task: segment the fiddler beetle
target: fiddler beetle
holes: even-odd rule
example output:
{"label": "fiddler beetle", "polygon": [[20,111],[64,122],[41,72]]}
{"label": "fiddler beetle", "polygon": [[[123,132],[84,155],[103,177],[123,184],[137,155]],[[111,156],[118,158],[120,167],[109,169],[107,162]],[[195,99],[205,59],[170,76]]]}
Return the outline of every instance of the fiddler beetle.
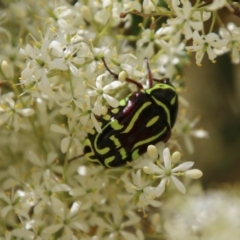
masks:
{"label": "fiddler beetle", "polygon": [[[130,94],[119,102],[119,106],[115,108],[109,108],[108,113],[97,120],[101,123],[102,132],[98,133],[94,128],[89,132],[87,137],[84,142],[84,155],[86,159],[92,162],[96,162],[101,164],[108,168],[121,166],[136,159],[144,153],[146,152],[148,145],[157,143],[162,141],[166,143],[171,134],[171,130],[176,120],[178,109],[178,94],[168,78],[158,79],[153,78],[148,62],[147,60],[148,80],[149,88],[145,89],[143,87],[140,83],[127,77],[125,80],[136,85],[138,90]],[[102,58],[103,64],[108,72],[117,79],[118,75],[110,70],[106,63],[104,58]],[[82,156],[80,155],[70,160],[72,160]],[[153,81],[157,83],[153,86]]]}

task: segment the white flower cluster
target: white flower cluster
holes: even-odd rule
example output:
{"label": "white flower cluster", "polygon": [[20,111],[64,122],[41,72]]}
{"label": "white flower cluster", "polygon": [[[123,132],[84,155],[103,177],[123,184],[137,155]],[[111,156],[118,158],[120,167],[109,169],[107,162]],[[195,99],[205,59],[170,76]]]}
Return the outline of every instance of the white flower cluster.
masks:
{"label": "white flower cluster", "polygon": [[[179,162],[182,155],[177,151],[170,155],[169,148],[165,148],[163,151],[158,154],[156,146],[149,145],[148,149],[148,153],[151,159],[143,164],[147,164],[143,168],[136,171],[131,171],[131,177],[128,176],[130,172],[126,172],[121,178],[125,185],[128,194],[123,195],[119,196],[120,199],[127,202],[133,200],[134,205],[138,206],[139,210],[144,210],[149,205],[155,207],[160,207],[161,203],[156,199],[162,195],[168,185],[172,182],[180,192],[184,194],[186,193],[186,189],[183,184],[179,181],[177,177],[186,176],[193,179],[197,179],[202,177],[202,173],[199,169],[194,169],[188,170],[195,164],[192,162],[186,162],[182,163],[175,167],[175,164]],[[145,176],[141,176],[144,174],[141,172],[145,172]]]}
{"label": "white flower cluster", "polygon": [[[163,228],[158,230],[160,232],[167,236],[166,239],[174,240],[189,239],[217,239],[221,240],[230,239],[237,240],[240,235],[240,221],[238,217],[240,213],[239,192],[239,187],[231,191],[228,189],[209,191],[205,193],[199,191],[193,187],[193,192],[191,196],[178,197],[167,203],[163,212],[161,218],[167,219]],[[157,213],[152,220],[153,225],[158,227],[160,217]]]}
{"label": "white flower cluster", "polygon": [[[201,0],[193,4],[189,0],[141,1],[94,0],[82,1],[53,0],[31,1],[19,0],[1,1],[0,18],[0,64],[0,191],[0,239],[33,239],[42,240],[55,239],[74,240],[147,239],[150,235],[158,239],[158,231],[151,232],[150,219],[153,214],[152,207],[162,208],[163,204],[160,200],[167,186],[172,182],[180,192],[185,193],[186,189],[177,177],[181,176],[196,179],[202,176],[201,170],[191,169],[193,162],[186,162],[175,166],[180,159],[178,138],[183,138],[189,152],[193,152],[193,145],[190,137],[204,138],[208,136],[206,131],[195,129],[198,119],[190,121],[184,111],[180,112],[170,140],[161,150],[157,151],[156,147],[150,145],[148,152],[151,158],[145,155],[121,168],[109,169],[89,163],[83,156],[79,161],[67,161],[75,156],[83,154],[83,142],[94,128],[100,134],[103,126],[101,120],[111,108],[119,108],[119,101],[138,89],[135,85],[125,81],[128,77],[148,89],[148,68],[144,59],[148,59],[155,80],[168,76],[179,93],[180,105],[186,108],[189,103],[180,95],[182,83],[181,76],[183,66],[189,61],[188,52],[196,53],[196,63],[200,65],[205,54],[214,62],[219,54],[230,53],[233,63],[237,64],[240,60],[240,27],[233,23],[222,23],[219,31],[213,32],[214,27],[219,19],[218,10],[226,6],[230,14],[237,14],[238,5],[228,1],[213,1],[210,5]],[[209,31],[206,31],[206,21],[211,22]],[[173,194],[171,187],[167,193]],[[138,210],[145,213],[139,215]]]}

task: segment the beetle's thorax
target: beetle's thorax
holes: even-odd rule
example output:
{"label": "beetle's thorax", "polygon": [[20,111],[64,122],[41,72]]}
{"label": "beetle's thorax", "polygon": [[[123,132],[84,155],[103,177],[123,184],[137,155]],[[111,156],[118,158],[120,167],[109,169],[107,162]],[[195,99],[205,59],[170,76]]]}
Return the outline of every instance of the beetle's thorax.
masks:
{"label": "beetle's thorax", "polygon": [[169,117],[168,118],[168,123],[172,128],[176,120],[178,107],[178,96],[176,90],[172,85],[168,84],[159,83],[155,85],[151,88],[143,90],[149,97],[154,104],[159,107],[164,109]]}

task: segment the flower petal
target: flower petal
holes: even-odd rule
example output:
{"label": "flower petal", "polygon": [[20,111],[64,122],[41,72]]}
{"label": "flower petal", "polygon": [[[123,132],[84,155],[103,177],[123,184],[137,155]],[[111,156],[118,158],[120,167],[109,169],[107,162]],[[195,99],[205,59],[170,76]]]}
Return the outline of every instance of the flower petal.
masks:
{"label": "flower petal", "polygon": [[103,94],[103,96],[104,98],[111,107],[115,108],[119,106],[119,101],[112,97],[106,94]]}
{"label": "flower petal", "polygon": [[26,108],[24,109],[19,109],[15,110],[18,111],[16,112],[23,115],[24,116],[30,116],[34,114],[34,110],[30,108]]}
{"label": "flower petal", "polygon": [[162,174],[160,175],[164,174],[164,171],[155,164],[151,162],[150,161],[148,165],[152,173],[153,172],[158,174]]}
{"label": "flower petal", "polygon": [[61,149],[62,153],[66,153],[69,147],[70,142],[71,138],[70,137],[66,137],[62,139],[61,144]]}
{"label": "flower petal", "polygon": [[60,133],[68,135],[68,131],[64,128],[58,125],[54,124],[53,123],[50,127],[50,130],[54,132]]}
{"label": "flower petal", "polygon": [[185,162],[172,169],[172,172],[185,171],[192,167],[194,164],[194,162],[190,161],[186,162]]}
{"label": "flower petal", "polygon": [[164,164],[166,168],[166,169],[170,169],[171,168],[170,153],[169,148],[165,148],[163,152],[163,156]]}
{"label": "flower petal", "polygon": [[123,84],[119,81],[114,81],[109,84],[103,87],[103,91],[105,92],[111,90],[113,90],[121,86]]}
{"label": "flower petal", "polygon": [[168,180],[168,178],[163,178],[160,183],[155,189],[155,193],[156,197],[158,197],[165,191],[165,187]]}
{"label": "flower petal", "polygon": [[181,193],[185,194],[186,193],[186,189],[184,185],[183,185],[181,181],[179,181],[177,177],[173,176],[171,176],[171,179],[174,184]]}

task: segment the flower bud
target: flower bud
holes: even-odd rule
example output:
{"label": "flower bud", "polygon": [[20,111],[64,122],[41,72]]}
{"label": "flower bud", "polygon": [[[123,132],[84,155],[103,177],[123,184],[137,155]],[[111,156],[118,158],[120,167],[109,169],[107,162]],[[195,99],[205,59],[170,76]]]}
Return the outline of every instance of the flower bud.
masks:
{"label": "flower bud", "polygon": [[90,10],[88,6],[84,5],[81,7],[81,13],[85,19],[89,22],[93,21],[92,20],[92,15]]}
{"label": "flower bud", "polygon": [[157,149],[154,145],[149,145],[147,149],[148,155],[149,155],[151,159],[156,160],[158,158],[158,154]]}
{"label": "flower bud", "polygon": [[127,73],[125,71],[121,71],[119,74],[118,79],[122,82],[124,82],[125,81],[127,77]]}
{"label": "flower bud", "polygon": [[192,179],[197,179],[201,178],[203,174],[202,171],[201,171],[197,169],[190,169],[192,170],[188,170],[185,172],[185,176],[186,176]]}
{"label": "flower bud", "polygon": [[10,8],[13,14],[17,17],[22,19],[25,18],[27,13],[25,5],[19,2],[20,3],[16,3],[10,4]]}
{"label": "flower bud", "polygon": [[6,60],[3,60],[1,64],[1,68],[3,73],[4,73],[4,76],[8,79],[12,79],[14,75],[13,67],[11,63],[10,65]]}
{"label": "flower bud", "polygon": [[144,166],[143,169],[144,173],[147,174],[153,174],[153,173],[149,167],[148,166]]}
{"label": "flower bud", "polygon": [[108,108],[106,106],[102,106],[102,115],[106,115],[108,111]]}
{"label": "flower bud", "polygon": [[175,163],[179,162],[179,161],[181,157],[181,153],[177,151],[173,153],[171,157],[172,162]]}

